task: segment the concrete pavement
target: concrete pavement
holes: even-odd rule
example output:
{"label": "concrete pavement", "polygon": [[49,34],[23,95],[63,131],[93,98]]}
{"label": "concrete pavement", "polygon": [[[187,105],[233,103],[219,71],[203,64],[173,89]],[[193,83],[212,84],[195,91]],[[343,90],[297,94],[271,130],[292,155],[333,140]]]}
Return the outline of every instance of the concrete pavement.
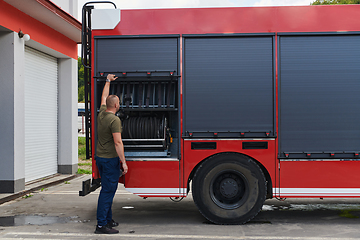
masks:
{"label": "concrete pavement", "polygon": [[283,201],[273,200],[267,200],[262,210],[255,219],[244,225],[215,225],[210,223],[200,214],[192,200],[191,195],[177,203],[165,198],[151,198],[143,199],[126,191],[121,184],[114,199],[113,208],[114,219],[120,222],[119,234],[108,236],[94,234],[96,219],[96,211],[99,189],[87,196],[83,197],[78,196],[82,181],[88,179],[91,175],[83,175],[69,181],[33,192],[27,197],[18,198],[0,205],[0,239],[7,239],[113,239],[228,239],[327,239],[331,240],[340,239],[360,239],[360,199],[295,199]]}
{"label": "concrete pavement", "polygon": [[55,174],[44,178],[32,181],[29,182],[25,184],[25,189],[22,191],[15,193],[10,193],[0,194],[0,205],[4,203],[15,199],[44,188],[45,188],[59,184],[63,182],[71,180],[80,175],[64,174]]}

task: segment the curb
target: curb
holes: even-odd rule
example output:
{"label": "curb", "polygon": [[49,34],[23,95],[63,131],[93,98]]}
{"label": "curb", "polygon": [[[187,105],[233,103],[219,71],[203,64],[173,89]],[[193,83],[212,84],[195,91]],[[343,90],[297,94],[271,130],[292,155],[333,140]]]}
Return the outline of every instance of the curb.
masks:
{"label": "curb", "polygon": [[15,193],[11,195],[0,199],[0,205],[7,202],[11,201],[28,194],[35,191],[52,186],[57,185],[64,182],[64,181],[68,181],[80,176],[82,176],[82,174],[75,174],[68,177],[61,179],[56,180],[52,182],[46,183],[45,183],[42,185],[38,186]]}

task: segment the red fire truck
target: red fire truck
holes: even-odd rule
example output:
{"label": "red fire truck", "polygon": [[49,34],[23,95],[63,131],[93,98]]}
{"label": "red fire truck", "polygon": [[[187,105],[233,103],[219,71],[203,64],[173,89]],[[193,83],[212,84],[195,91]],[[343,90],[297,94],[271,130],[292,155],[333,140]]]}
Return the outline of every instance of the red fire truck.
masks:
{"label": "red fire truck", "polygon": [[[167,197],[180,198],[188,196],[190,189],[195,203],[206,219],[219,224],[235,224],[244,223],[256,216],[267,198],[318,197],[360,197],[360,69],[360,5],[346,5],[283,7],[214,8],[126,10],[120,11],[115,8],[110,10],[95,9],[87,3],[83,10],[83,58],[88,78],[86,86],[89,105],[85,103],[88,120],[88,139],[91,143],[91,155],[94,159],[97,134],[96,125],[101,93],[107,74],[114,73],[119,78],[111,84],[110,94],[116,94],[121,99],[122,105],[119,113],[123,126],[122,136],[124,143],[129,172],[119,180],[127,190],[141,197]],[[82,196],[97,187],[100,178],[93,159],[93,181],[84,182]]]}

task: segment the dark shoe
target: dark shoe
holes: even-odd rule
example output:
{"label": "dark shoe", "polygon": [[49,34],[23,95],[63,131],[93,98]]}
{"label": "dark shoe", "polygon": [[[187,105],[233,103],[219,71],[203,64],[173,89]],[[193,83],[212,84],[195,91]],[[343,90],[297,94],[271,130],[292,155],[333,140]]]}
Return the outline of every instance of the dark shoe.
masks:
{"label": "dark shoe", "polygon": [[98,234],[116,234],[120,232],[118,230],[107,227],[107,225],[103,226],[101,228],[98,226],[96,226],[96,228],[95,233]]}
{"label": "dark shoe", "polygon": [[119,226],[119,224],[117,221],[116,223],[113,219],[109,222],[108,222],[106,226],[109,228],[115,227]]}

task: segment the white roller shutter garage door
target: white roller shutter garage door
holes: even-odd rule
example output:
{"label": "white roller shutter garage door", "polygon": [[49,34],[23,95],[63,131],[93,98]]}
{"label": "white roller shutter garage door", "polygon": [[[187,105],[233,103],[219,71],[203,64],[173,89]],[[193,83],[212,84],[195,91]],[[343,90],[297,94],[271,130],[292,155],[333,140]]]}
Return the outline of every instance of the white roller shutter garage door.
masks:
{"label": "white roller shutter garage door", "polygon": [[57,58],[51,56],[31,48],[25,46],[25,182],[30,181],[57,173],[57,165],[58,133],[57,129],[58,123],[58,67]]}

